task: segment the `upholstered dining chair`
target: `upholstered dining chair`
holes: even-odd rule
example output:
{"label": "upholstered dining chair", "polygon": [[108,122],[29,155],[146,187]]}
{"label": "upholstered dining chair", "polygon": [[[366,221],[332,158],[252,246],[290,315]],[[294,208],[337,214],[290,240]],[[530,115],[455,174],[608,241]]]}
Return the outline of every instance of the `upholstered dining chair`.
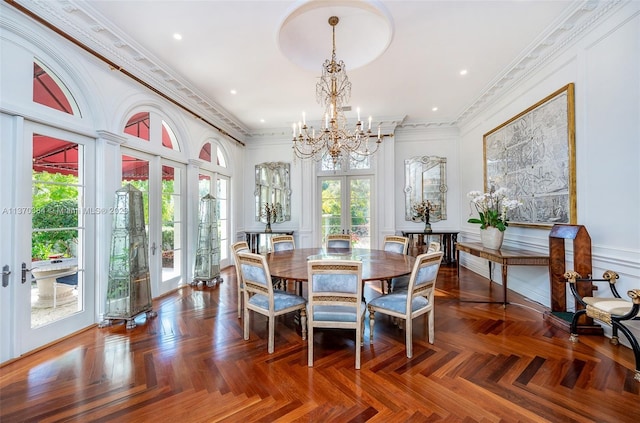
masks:
{"label": "upholstered dining chair", "polygon": [[270,238],[270,250],[274,252],[280,251],[291,250],[295,249],[295,241],[293,235],[275,235]]}
{"label": "upholstered dining chair", "polygon": [[353,260],[308,260],[308,366],[313,368],[314,358],[314,328],[332,328],[355,329],[355,368],[360,369],[361,346],[363,341],[365,304],[362,294],[362,262]]}
{"label": "upholstered dining chair", "polygon": [[[396,292],[402,290],[407,290],[409,281],[409,276],[403,276],[401,277],[393,278],[391,282],[391,288],[389,292]],[[441,246],[440,242],[434,241],[430,241],[428,248],[427,253],[437,252],[441,250]]]}
{"label": "upholstered dining chair", "polygon": [[397,320],[404,321],[404,326],[406,342],[406,354],[408,358],[412,358],[412,339],[413,319],[424,314],[428,314],[428,343],[434,344],[434,299],[435,287],[443,252],[424,253],[417,257],[409,279],[409,285],[407,291],[395,292],[379,296],[368,303],[370,330],[370,341],[373,342],[373,332],[376,312],[386,314]]}
{"label": "upholstered dining chair", "polygon": [[[284,234],[285,235],[275,235],[270,238],[270,249],[272,252],[289,251],[295,249],[295,241],[293,236]],[[276,286],[280,289],[287,290],[287,280],[279,279],[275,281]],[[301,281],[294,281],[294,288],[299,296],[302,294],[302,288]]]}
{"label": "upholstered dining chair", "polygon": [[351,249],[351,234],[330,234],[326,236],[326,249]]}
{"label": "upholstered dining chair", "polygon": [[265,256],[248,252],[239,252],[238,259],[244,285],[244,339],[249,340],[250,324],[250,311],[252,311],[268,317],[268,354],[273,353],[275,336],[275,317],[295,311],[300,311],[302,339],[306,340],[307,329],[306,318],[306,300],[302,297],[285,291],[275,290],[273,286],[267,261]]}
{"label": "upholstered dining chair", "polygon": [[[400,253],[401,254],[407,254],[409,242],[409,238],[401,236],[393,235],[388,235],[384,237],[383,248],[384,251]],[[391,286],[392,282],[390,278],[385,280],[381,280],[381,293],[384,294],[385,292],[385,283],[387,286],[387,292],[391,292]]]}
{"label": "upholstered dining chair", "polygon": [[236,273],[237,289],[237,294],[238,318],[241,318],[242,314],[242,303],[244,299],[244,283],[243,285],[237,254],[240,252],[249,252],[250,250],[248,243],[245,241],[240,241],[235,243],[231,245],[232,254],[234,261]]}

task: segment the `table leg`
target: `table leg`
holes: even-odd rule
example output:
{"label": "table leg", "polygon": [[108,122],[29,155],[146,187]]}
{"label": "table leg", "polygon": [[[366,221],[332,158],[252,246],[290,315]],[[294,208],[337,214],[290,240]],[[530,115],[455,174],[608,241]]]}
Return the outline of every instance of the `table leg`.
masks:
{"label": "table leg", "polygon": [[508,305],[507,290],[507,271],[508,267],[504,262],[502,265],[502,275],[503,295],[503,308],[507,309],[506,308],[507,303]]}

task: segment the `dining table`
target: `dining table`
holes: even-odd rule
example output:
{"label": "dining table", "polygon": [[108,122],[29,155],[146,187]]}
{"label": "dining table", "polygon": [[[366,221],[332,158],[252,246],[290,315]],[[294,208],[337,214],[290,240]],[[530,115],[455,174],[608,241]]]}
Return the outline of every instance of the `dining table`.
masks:
{"label": "dining table", "polygon": [[404,254],[382,250],[358,248],[348,249],[304,248],[266,253],[267,262],[272,277],[291,280],[302,281],[308,281],[307,268],[307,262],[312,259],[318,259],[357,260],[362,262],[362,281],[385,280],[410,274],[415,262],[415,257]]}

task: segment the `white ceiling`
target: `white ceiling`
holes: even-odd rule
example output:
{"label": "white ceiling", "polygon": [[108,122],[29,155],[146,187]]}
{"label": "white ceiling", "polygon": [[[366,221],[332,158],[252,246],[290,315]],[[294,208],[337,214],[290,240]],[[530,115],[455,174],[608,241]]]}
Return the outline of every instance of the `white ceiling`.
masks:
{"label": "white ceiling", "polygon": [[[374,122],[394,121],[403,125],[425,126],[461,123],[498,92],[523,76],[529,68],[549,55],[550,47],[569,31],[589,2],[556,0],[462,1],[395,0],[362,2],[316,1],[253,1],[191,0],[155,1],[55,0],[63,6],[73,4],[75,16],[82,10],[82,22],[94,31],[80,38],[84,43],[97,42],[108,33],[113,46],[103,44],[102,50],[115,61],[129,61],[143,74],[162,82],[160,89],[181,92],[214,115],[235,133],[243,137],[289,128],[306,112],[308,122],[321,119],[323,111],[315,98],[315,86],[323,61],[331,56],[331,31],[327,18],[334,14],[342,18],[336,29],[337,58],[344,61],[353,87],[350,104],[354,110],[347,117],[355,117],[355,108],[360,107],[364,116],[372,115]],[[297,62],[312,66],[307,69],[288,58],[286,54],[297,55]],[[173,40],[176,31],[182,35],[182,41]],[[56,22],[61,26],[69,25],[70,19]],[[468,75],[460,76],[461,69],[467,69]],[[42,7],[44,0],[33,0]]]}

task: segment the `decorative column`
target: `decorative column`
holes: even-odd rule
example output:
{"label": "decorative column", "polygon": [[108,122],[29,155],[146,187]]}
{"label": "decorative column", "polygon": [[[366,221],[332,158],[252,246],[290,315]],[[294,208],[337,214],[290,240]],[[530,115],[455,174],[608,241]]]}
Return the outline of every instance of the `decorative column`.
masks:
{"label": "decorative column", "polygon": [[148,244],[144,215],[143,193],[128,183],[126,186],[116,191],[114,209],[114,214],[105,313],[102,321],[99,326],[103,327],[111,325],[112,320],[126,320],[126,329],[136,328],[135,317],[144,312],[148,319],[157,315],[152,309],[152,300],[149,269]]}
{"label": "decorative column", "polygon": [[194,279],[191,285],[196,285],[204,282],[209,288],[215,284],[224,280],[220,275],[220,242],[218,230],[218,217],[217,202],[215,198],[208,193],[200,200],[199,215],[198,238],[194,271]]}

